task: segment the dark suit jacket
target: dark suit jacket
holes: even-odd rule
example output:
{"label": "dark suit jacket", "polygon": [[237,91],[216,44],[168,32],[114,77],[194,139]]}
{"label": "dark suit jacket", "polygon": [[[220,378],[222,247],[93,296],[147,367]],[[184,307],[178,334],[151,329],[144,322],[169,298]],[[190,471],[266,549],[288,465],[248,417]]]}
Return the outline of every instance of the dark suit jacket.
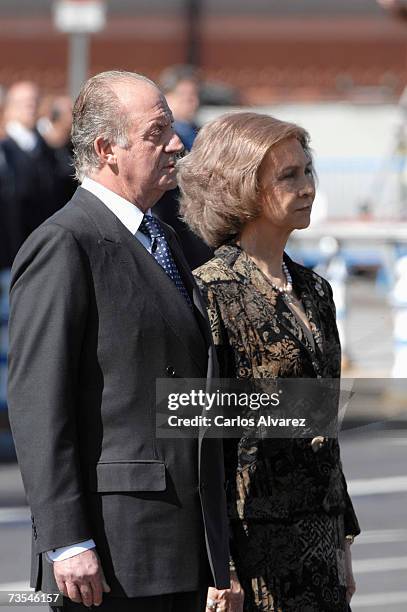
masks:
{"label": "dark suit jacket", "polygon": [[11,296],[9,390],[10,418],[25,487],[33,515],[33,548],[32,585],[47,591],[55,589],[51,566],[43,552],[93,537],[113,595],[136,597],[196,589],[205,577],[209,563],[215,585],[228,587],[228,549],[221,446],[219,440],[155,439],[155,380],[167,377],[204,378],[216,373],[216,359],[201,298],[171,228],[166,228],[167,238],[194,305],[193,313],[166,274],[139,242],[97,198],[80,187],[71,202],[37,229],[22,246],[13,266]]}
{"label": "dark suit jacket", "polygon": [[18,177],[16,170],[16,161],[19,157],[20,148],[9,138],[0,142],[0,269],[10,268],[18,250],[28,235],[27,222],[24,212],[28,207],[29,198],[34,189],[34,185],[30,180],[29,185],[23,176]]}
{"label": "dark suit jacket", "polygon": [[38,133],[38,144],[32,152],[24,152],[10,136],[0,141],[0,154],[5,161],[0,167],[0,268],[7,268],[11,267],[13,260],[21,245],[31,232],[35,229],[46,219],[60,208],[72,195],[75,188],[75,183],[72,177],[71,157],[68,148],[53,149],[49,147],[42,137]]}

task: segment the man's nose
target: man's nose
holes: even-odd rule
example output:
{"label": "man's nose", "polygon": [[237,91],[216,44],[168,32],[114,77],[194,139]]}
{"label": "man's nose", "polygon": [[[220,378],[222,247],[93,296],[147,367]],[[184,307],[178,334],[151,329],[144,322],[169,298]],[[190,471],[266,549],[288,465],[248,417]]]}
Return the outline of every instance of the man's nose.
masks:
{"label": "man's nose", "polygon": [[183,151],[184,147],[184,146],[182,142],[176,133],[174,132],[167,146],[167,151],[175,152],[179,153]]}

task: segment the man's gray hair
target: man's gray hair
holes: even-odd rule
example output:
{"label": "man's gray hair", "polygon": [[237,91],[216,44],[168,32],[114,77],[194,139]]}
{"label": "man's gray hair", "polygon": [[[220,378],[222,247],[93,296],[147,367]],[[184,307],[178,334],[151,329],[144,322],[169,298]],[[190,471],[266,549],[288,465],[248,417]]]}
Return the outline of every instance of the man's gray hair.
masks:
{"label": "man's gray hair", "polygon": [[85,82],[74,104],[72,130],[71,134],[73,147],[75,174],[76,178],[81,182],[85,176],[100,167],[100,161],[94,149],[94,141],[99,137],[103,137],[105,141],[125,148],[129,145],[128,140],[128,114],[114,90],[114,85],[128,81],[145,81],[157,87],[155,83],[143,75],[134,72],[114,70],[100,73],[92,77]]}

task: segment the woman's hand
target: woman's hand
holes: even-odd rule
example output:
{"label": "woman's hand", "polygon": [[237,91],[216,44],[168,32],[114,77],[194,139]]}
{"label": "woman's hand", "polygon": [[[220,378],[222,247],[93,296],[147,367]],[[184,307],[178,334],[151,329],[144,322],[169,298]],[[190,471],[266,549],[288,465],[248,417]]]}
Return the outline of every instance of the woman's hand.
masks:
{"label": "woman's hand", "polygon": [[345,542],[345,561],[346,583],[347,589],[346,593],[347,601],[349,604],[356,590],[356,585],[353,573],[352,565],[351,546],[350,542],[347,539]]}
{"label": "woman's hand", "polygon": [[212,587],[208,589],[207,603],[206,612],[243,612],[244,593],[236,575],[233,571],[231,574],[231,582],[230,589],[218,590]]}

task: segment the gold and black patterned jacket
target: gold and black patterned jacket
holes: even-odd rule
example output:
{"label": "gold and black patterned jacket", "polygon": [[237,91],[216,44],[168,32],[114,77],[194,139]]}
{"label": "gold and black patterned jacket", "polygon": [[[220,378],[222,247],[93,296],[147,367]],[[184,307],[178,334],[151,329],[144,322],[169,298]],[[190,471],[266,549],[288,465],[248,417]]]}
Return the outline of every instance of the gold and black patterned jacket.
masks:
{"label": "gold and black patterned jacket", "polygon": [[[208,312],[221,369],[221,376],[227,378],[340,378],[340,346],[331,289],[328,282],[315,273],[294,262],[285,254],[284,258],[292,277],[294,289],[301,300],[311,328],[314,341],[313,347],[299,322],[277,290],[273,288],[247,254],[237,244],[227,244],[216,250],[214,258],[196,270],[194,274],[207,303]],[[333,515],[343,514],[345,534],[357,535],[360,531],[342,471],[338,441],[334,438],[327,439],[317,452],[310,444],[310,439],[279,439],[247,440],[243,438],[237,446],[225,441],[226,472],[228,483],[229,514],[231,519],[285,521],[290,522],[307,515],[322,512]]]}

